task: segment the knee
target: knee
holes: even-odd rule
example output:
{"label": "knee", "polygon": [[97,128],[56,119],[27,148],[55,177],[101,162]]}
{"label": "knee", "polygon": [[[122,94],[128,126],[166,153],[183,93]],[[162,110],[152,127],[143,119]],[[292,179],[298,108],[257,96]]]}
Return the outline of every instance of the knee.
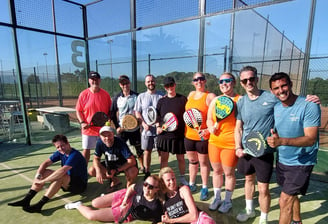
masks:
{"label": "knee", "polygon": [[189,164],[195,166],[199,164],[199,161],[195,159],[190,159],[189,162]]}

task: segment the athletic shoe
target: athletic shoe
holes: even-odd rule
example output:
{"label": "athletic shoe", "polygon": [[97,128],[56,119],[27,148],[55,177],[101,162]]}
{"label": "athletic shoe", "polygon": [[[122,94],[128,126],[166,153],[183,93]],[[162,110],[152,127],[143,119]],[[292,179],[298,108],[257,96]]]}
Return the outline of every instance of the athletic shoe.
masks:
{"label": "athletic shoe", "polygon": [[209,210],[214,211],[218,209],[218,208],[222,203],[221,199],[217,198],[214,198],[212,202],[209,206]]}
{"label": "athletic shoe", "polygon": [[196,192],[197,191],[197,187],[196,184],[191,184],[193,185],[189,185],[189,187],[192,193]]}
{"label": "athletic shoe", "polygon": [[230,201],[226,202],[228,201],[223,201],[222,205],[219,207],[218,211],[222,213],[227,213],[232,207],[232,202]]}
{"label": "athletic shoe", "polygon": [[79,201],[75,202],[69,203],[65,205],[65,209],[68,210],[75,209],[79,207],[82,203],[81,201]]}
{"label": "athletic shoe", "polygon": [[241,222],[245,222],[246,221],[250,218],[256,217],[255,216],[255,211],[249,211],[245,209],[240,213],[238,214],[236,218],[237,220],[237,221]]}
{"label": "athletic shoe", "polygon": [[208,188],[202,188],[201,191],[200,200],[203,201],[207,200],[209,197]]}
{"label": "athletic shoe", "polygon": [[296,221],[292,220],[291,223],[292,224],[302,224],[302,221]]}

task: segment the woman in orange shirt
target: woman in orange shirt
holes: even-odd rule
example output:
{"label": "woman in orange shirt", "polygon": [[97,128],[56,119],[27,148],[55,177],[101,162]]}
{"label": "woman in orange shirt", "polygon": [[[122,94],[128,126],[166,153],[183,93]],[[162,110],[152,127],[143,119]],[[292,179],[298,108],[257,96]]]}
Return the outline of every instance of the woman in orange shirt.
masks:
{"label": "woman in orange shirt", "polygon": [[[228,96],[233,100],[235,105],[232,113],[228,117],[221,121],[219,123],[216,129],[214,127],[215,122],[216,122],[215,107],[216,98],[212,101],[209,107],[207,117],[207,126],[211,133],[210,136],[208,149],[210,162],[213,169],[213,173],[212,176],[213,180],[214,198],[212,202],[209,206],[210,211],[218,209],[219,212],[226,213],[232,208],[232,204],[231,197],[236,184],[235,169],[238,159],[235,154],[234,130],[236,121],[236,103],[240,96],[234,92],[234,87],[236,83],[235,78],[231,73],[223,73],[219,79],[219,87],[224,96]],[[221,188],[223,184],[223,172],[225,176],[225,198],[223,202],[221,199]]]}
{"label": "woman in orange shirt", "polygon": [[210,167],[208,155],[208,144],[209,132],[207,129],[206,121],[208,108],[210,103],[215,96],[216,95],[205,90],[206,79],[203,73],[198,72],[193,75],[193,84],[195,88],[195,91],[191,91],[188,96],[188,100],[186,104],[185,109],[186,110],[193,108],[198,109],[201,113],[203,122],[200,128],[200,132],[186,125],[186,130],[184,142],[185,148],[187,152],[187,156],[189,161],[189,186],[192,192],[196,192],[197,188],[195,183],[199,165],[200,165],[200,170],[202,182],[202,187],[201,191],[200,200],[207,200],[209,196],[208,191],[207,184],[210,171]]}

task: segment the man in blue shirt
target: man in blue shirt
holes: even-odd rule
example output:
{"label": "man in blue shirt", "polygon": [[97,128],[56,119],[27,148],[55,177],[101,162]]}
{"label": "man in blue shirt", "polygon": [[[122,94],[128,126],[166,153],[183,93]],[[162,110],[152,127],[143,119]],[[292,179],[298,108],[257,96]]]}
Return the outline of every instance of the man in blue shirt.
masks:
{"label": "man in blue shirt", "polygon": [[277,147],[277,158],[276,171],[277,183],[283,188],[279,199],[280,211],[279,223],[282,224],[301,224],[299,194],[305,195],[308,187],[311,173],[313,168],[317,161],[317,155],[319,144],[319,134],[318,130],[320,126],[321,116],[320,105],[303,100],[306,98],[294,94],[292,91],[292,83],[289,76],[285,73],[281,72],[273,75],[270,79],[270,84],[271,92],[281,101],[274,108],[275,131],[271,130],[272,136],[267,138],[268,144],[272,147]]}
{"label": "man in blue shirt", "polygon": [[[119,179],[114,175],[120,172],[125,173],[127,183],[127,187],[134,183],[136,178],[138,174],[138,170],[136,160],[134,156],[127,145],[123,140],[119,138],[114,136],[115,131],[116,130],[109,126],[104,126],[99,130],[100,138],[97,142],[93,162],[93,166],[89,168],[89,175],[95,176],[98,182],[102,184],[105,179],[110,180],[110,187],[114,188],[120,184]],[[101,163],[101,157],[104,153],[105,157],[105,161]]]}
{"label": "man in blue shirt", "polygon": [[[59,190],[61,187],[63,191],[68,191],[76,194],[80,194],[86,189],[88,180],[86,160],[85,159],[80,152],[70,146],[66,136],[62,135],[57,135],[51,140],[57,150],[52,156],[43,162],[39,167],[31,188],[27,194],[22,200],[7,204],[10,206],[21,206],[26,211],[31,213],[40,212],[44,204],[48,202]],[[33,197],[40,191],[47,182],[51,183],[45,194],[39,202],[33,205],[29,205]],[[59,169],[55,170],[48,169],[48,167],[57,161],[61,161],[61,166]]]}

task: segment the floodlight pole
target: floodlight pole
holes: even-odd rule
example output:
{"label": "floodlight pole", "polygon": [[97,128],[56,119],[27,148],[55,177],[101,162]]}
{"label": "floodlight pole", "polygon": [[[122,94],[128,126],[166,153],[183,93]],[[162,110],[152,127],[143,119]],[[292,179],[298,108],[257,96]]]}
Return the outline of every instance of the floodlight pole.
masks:
{"label": "floodlight pole", "polygon": [[43,54],[45,58],[46,72],[47,81],[48,91],[48,96],[50,96],[50,88],[49,81],[48,70],[47,59],[47,55],[48,55],[46,52],[44,53]]}
{"label": "floodlight pole", "polygon": [[112,87],[112,91],[114,91],[113,82],[113,77],[112,62],[112,46],[113,40],[111,39],[110,38],[107,42],[109,45],[110,61],[110,69],[111,79]]}

